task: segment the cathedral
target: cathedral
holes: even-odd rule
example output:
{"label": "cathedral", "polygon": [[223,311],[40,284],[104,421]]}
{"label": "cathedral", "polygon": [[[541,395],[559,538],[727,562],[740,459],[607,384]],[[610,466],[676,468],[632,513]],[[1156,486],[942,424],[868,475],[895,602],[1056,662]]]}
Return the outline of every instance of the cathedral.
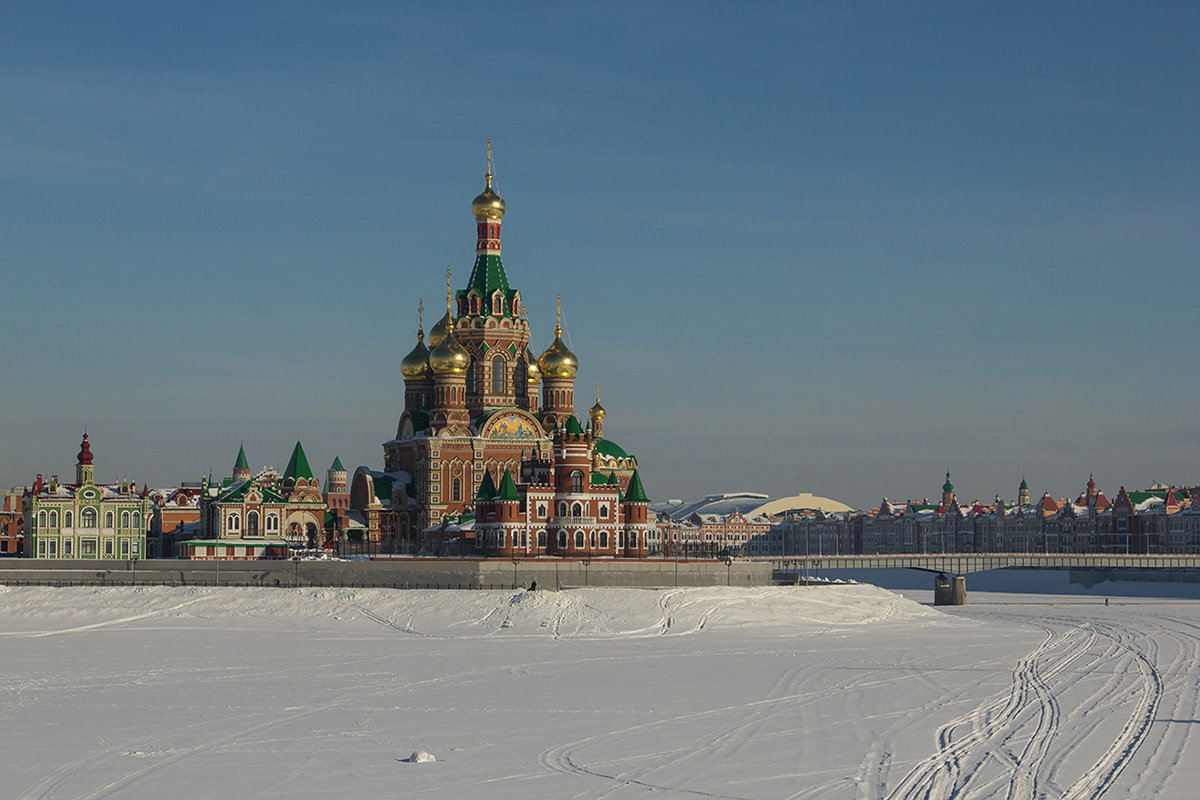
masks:
{"label": "cathedral", "polygon": [[604,436],[605,410],[597,398],[585,429],[575,414],[576,356],[563,341],[560,298],[553,342],[537,357],[532,350],[530,325],[520,292],[510,285],[501,257],[501,225],[507,205],[494,188],[490,144],[484,190],[471,204],[477,234],[474,266],[464,289],[452,290],[450,269],[446,270],[446,311],[430,330],[427,345],[420,315],[416,344],[401,362],[405,401],[394,438],[384,443],[384,470],[357,469],[350,490],[350,505],[373,540],[431,540],[453,520],[476,554],[507,557],[545,555],[643,557],[654,532],[635,458]]}

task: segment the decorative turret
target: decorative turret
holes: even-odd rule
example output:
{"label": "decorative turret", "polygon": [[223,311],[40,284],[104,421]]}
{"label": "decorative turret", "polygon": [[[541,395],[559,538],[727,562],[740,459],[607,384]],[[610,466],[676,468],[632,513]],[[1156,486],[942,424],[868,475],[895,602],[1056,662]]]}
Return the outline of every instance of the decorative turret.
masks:
{"label": "decorative turret", "polygon": [[[466,408],[466,371],[471,365],[470,353],[457,341],[452,325],[450,325],[443,340],[430,352],[429,361],[434,380],[433,411],[430,422],[438,430],[452,425],[465,426],[468,420]],[[446,271],[447,293],[447,317],[451,316],[452,291],[450,287],[451,271],[448,267]]]}
{"label": "decorative turret", "polygon": [[1096,483],[1094,479],[1094,474],[1090,474],[1086,489],[1086,504],[1089,508],[1094,507],[1098,492]]}
{"label": "decorative turret", "polygon": [[423,320],[423,300],[418,303],[418,326],[417,343],[401,362],[401,370],[405,383],[405,408],[409,410],[426,410],[431,406],[433,385],[433,372],[429,363],[430,352],[424,343]]}
{"label": "decorative turret", "polygon": [[536,414],[540,407],[540,398],[542,375],[537,359],[533,354],[528,345],[525,349],[526,372],[525,401],[524,406]]}
{"label": "decorative turret", "polygon": [[589,415],[592,421],[592,430],[594,438],[603,438],[604,432],[604,419],[606,412],[600,402],[599,395],[599,385],[597,382],[596,393],[596,402],[589,411]]}
{"label": "decorative turret", "polygon": [[77,485],[93,484],[94,478],[93,455],[91,451],[87,433],[85,432],[82,439],[80,449],[77,455],[76,476]]}
{"label": "decorative turret", "polygon": [[335,460],[327,472],[326,492],[331,493],[344,493],[347,489],[348,474],[339,457],[335,457]]}
{"label": "decorative turret", "polygon": [[549,427],[557,427],[565,423],[566,419],[573,415],[573,401],[574,379],[578,366],[575,355],[562,341],[561,310],[561,295],[556,302],[557,315],[554,341],[539,358],[538,365],[542,375],[543,389],[542,420]]}
{"label": "decorative turret", "polygon": [[244,443],[239,446],[239,450],[232,473],[232,479],[236,482],[242,482],[250,480],[251,474],[246,455],[244,451]]}
{"label": "decorative turret", "polygon": [[946,473],[946,480],[942,488],[942,493],[941,506],[948,509],[952,505],[954,498],[954,487],[950,480],[950,474],[948,470]]}
{"label": "decorative turret", "polygon": [[1017,503],[1018,507],[1024,507],[1030,505],[1029,490],[1028,485],[1024,477],[1023,477],[1020,484],[1018,494],[1018,499]]}

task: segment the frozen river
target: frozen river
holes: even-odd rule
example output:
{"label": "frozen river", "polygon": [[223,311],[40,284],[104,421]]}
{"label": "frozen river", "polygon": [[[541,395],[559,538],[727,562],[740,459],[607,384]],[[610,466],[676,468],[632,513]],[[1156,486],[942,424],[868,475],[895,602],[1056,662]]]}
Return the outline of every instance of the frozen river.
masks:
{"label": "frozen river", "polygon": [[[4,731],[0,797],[27,800],[118,798],[642,798],[1193,798],[1200,774],[1200,600],[1123,597],[1106,606],[1102,597],[971,593],[968,607],[939,610],[873,586],[748,589],[584,590],[561,592],[188,588],[0,588],[0,730]],[[435,764],[405,761],[417,749],[434,754]]]}

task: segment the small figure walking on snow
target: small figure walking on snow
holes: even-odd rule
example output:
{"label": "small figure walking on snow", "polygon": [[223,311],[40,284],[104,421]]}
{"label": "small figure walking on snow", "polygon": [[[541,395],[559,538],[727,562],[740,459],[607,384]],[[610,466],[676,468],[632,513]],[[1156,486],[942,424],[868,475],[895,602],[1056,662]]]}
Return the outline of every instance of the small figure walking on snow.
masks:
{"label": "small figure walking on snow", "polygon": [[536,579],[531,582],[531,583],[528,589],[528,591],[533,592],[531,591],[536,591],[537,585]]}
{"label": "small figure walking on snow", "polygon": [[1109,600],[1106,596],[1105,601],[1105,606],[1108,607],[1109,605]]}

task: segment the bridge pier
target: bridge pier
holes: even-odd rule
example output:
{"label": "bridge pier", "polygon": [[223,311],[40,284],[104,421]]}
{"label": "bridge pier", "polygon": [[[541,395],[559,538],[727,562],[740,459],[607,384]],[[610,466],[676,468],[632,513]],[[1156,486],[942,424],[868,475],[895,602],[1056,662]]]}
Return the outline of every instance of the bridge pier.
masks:
{"label": "bridge pier", "polygon": [[948,578],[945,573],[939,573],[935,576],[934,587],[934,605],[966,605],[966,589],[965,576],[961,574],[955,575],[953,579]]}

